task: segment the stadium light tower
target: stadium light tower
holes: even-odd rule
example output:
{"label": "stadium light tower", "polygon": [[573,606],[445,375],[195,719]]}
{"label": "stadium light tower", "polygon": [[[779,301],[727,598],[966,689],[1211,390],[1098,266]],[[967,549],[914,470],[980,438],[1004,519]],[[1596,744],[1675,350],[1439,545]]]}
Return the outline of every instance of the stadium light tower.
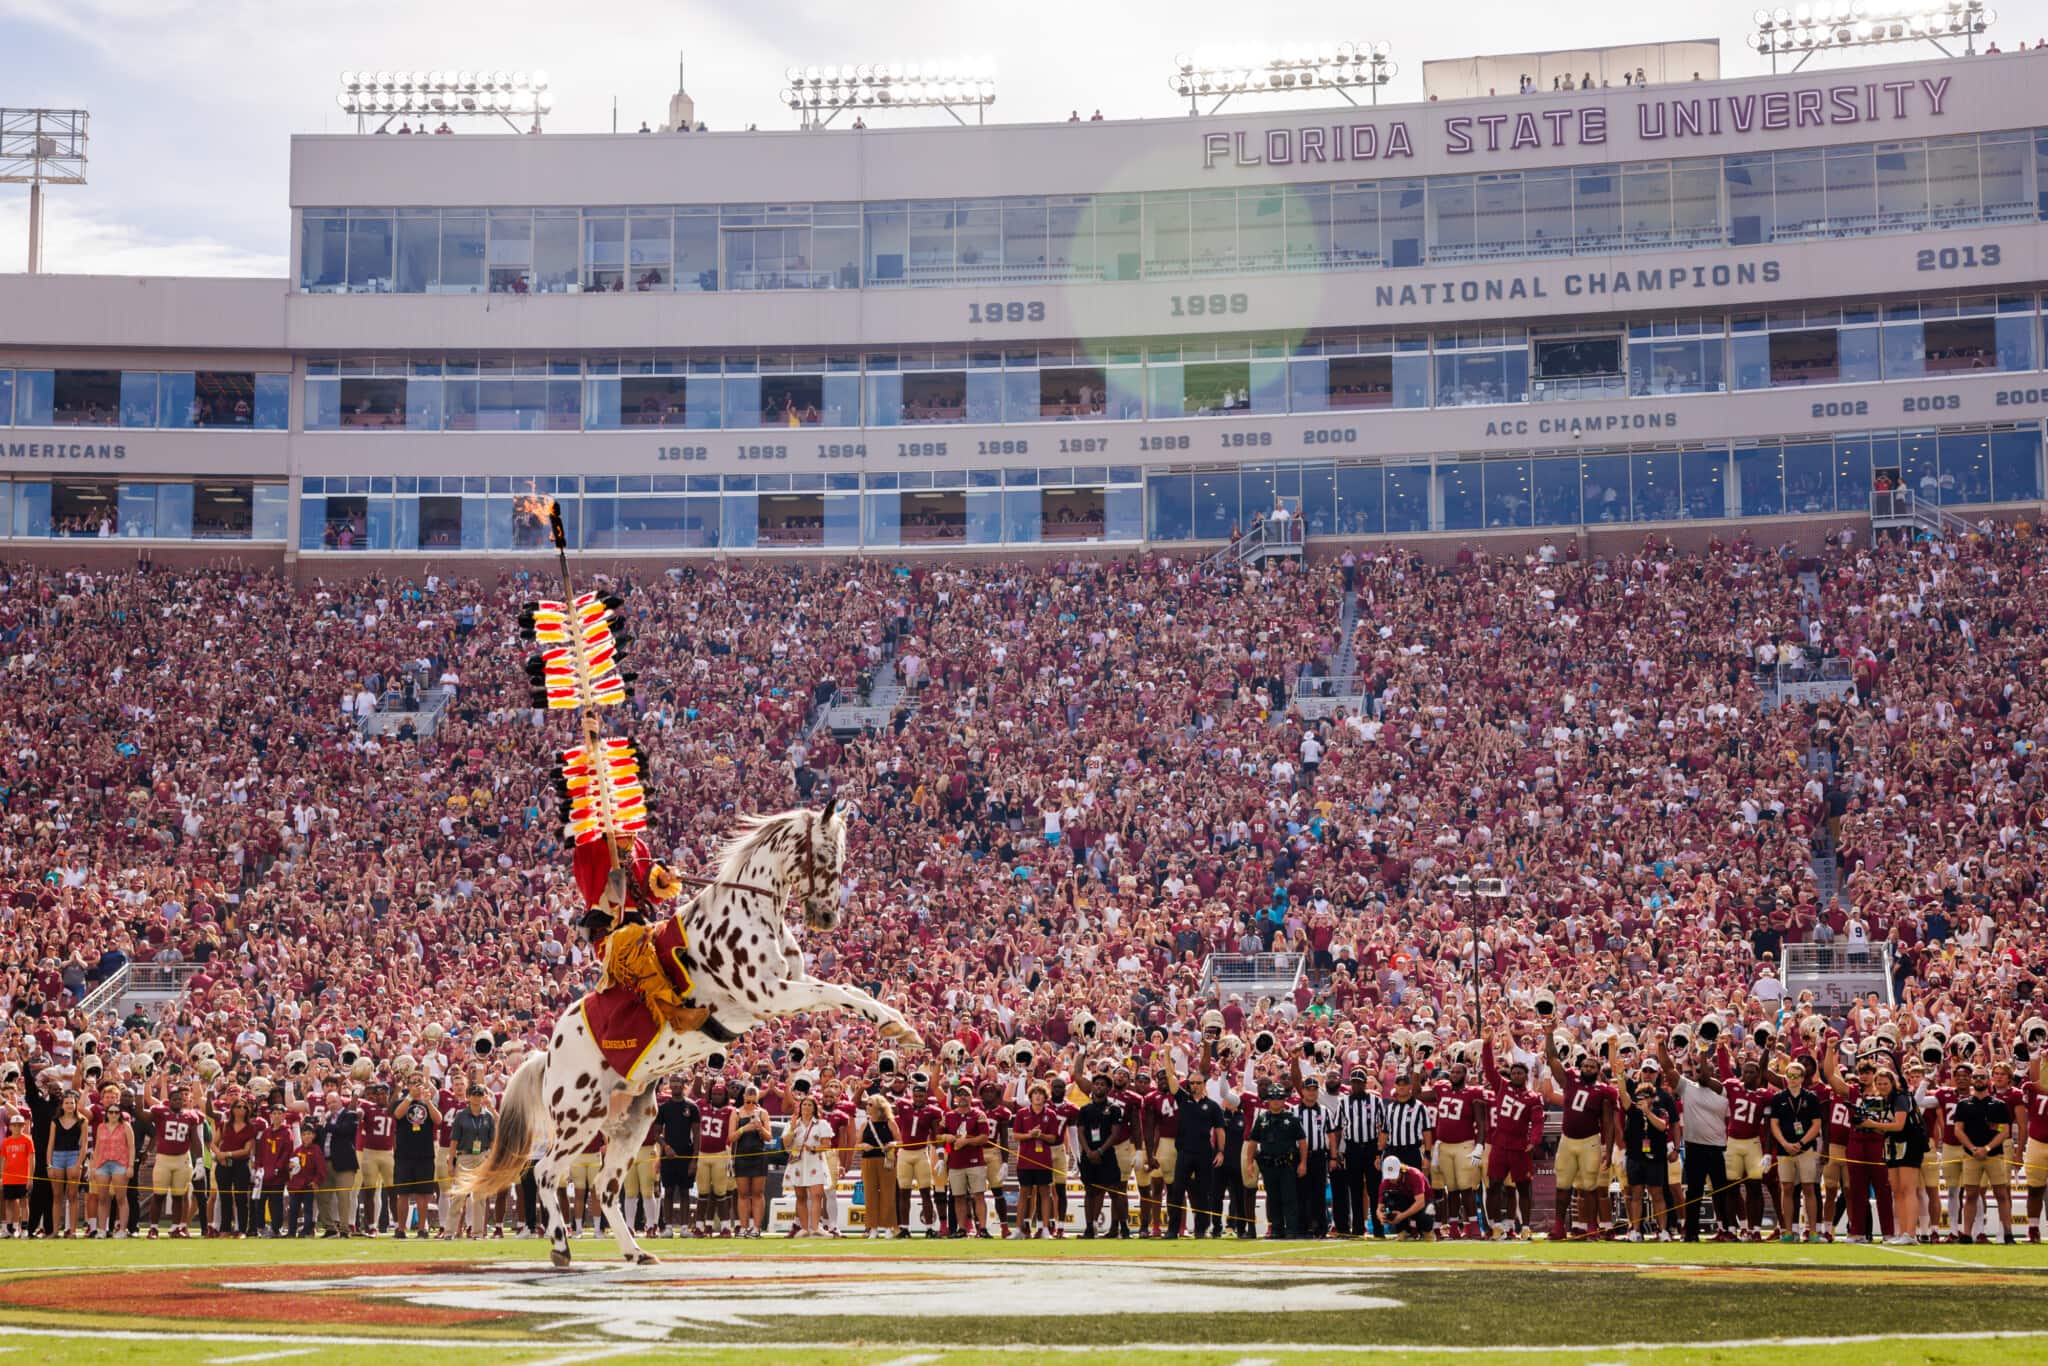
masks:
{"label": "stadium light tower", "polygon": [[83,110],[0,108],[0,183],[29,184],[30,202],[27,272],[32,275],[40,272],[43,203],[41,190],[45,184],[81,185],[85,183],[88,112]]}
{"label": "stadium light tower", "polygon": [[799,113],[803,129],[825,128],[841,113],[853,109],[857,118],[867,112],[907,108],[940,108],[964,126],[961,109],[973,108],[978,125],[996,99],[995,76],[990,62],[902,63],[790,67],[785,74],[786,86],[779,94],[780,103]]}
{"label": "stadium light tower", "polygon": [[[358,133],[366,131],[369,120],[378,120],[377,131],[385,131],[394,120],[418,117],[425,132],[425,120],[499,117],[515,132],[539,131],[542,117],[552,112],[555,102],[545,71],[508,71],[500,69],[471,71],[342,71],[337,102],[344,111],[356,116]],[[531,124],[524,129],[516,119],[529,119]]]}
{"label": "stadium light tower", "polygon": [[1975,53],[1974,39],[1998,18],[1981,0],[1878,0],[1816,0],[1788,8],[1758,9],[1754,15],[1755,30],[1746,41],[1757,53],[1769,56],[1775,73],[1780,56],[1798,56],[1790,69],[1797,72],[1815,52],[1907,42],[1929,42],[1945,55],[1952,55],[1943,40],[1962,39],[1965,53]]}
{"label": "stadium light tower", "polygon": [[1377,105],[1378,91],[1398,73],[1398,66],[1389,56],[1387,42],[1296,45],[1272,54],[1221,52],[1177,56],[1169,87],[1189,101],[1190,113],[1200,113],[1199,100],[1213,95],[1217,99],[1207,112],[1214,113],[1237,94],[1286,94],[1309,90],[1332,90],[1354,105],[1359,104],[1352,92],[1359,88],[1369,89],[1372,103]]}

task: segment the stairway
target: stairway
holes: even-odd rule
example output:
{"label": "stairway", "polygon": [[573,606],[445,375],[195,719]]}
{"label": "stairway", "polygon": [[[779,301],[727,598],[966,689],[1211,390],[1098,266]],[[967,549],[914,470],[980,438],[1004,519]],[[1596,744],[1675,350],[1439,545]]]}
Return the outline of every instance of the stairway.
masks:
{"label": "stairway", "polygon": [[824,711],[824,723],[836,734],[883,730],[889,726],[904,696],[904,686],[896,671],[894,644],[890,643],[874,672],[867,695],[862,701],[836,703]]}
{"label": "stairway", "polygon": [[1297,679],[1292,705],[1297,715],[1306,720],[1318,719],[1341,710],[1358,711],[1364,702],[1359,683],[1355,640],[1357,624],[1358,595],[1355,589],[1345,591],[1340,611],[1339,646],[1330,658],[1327,675]]}

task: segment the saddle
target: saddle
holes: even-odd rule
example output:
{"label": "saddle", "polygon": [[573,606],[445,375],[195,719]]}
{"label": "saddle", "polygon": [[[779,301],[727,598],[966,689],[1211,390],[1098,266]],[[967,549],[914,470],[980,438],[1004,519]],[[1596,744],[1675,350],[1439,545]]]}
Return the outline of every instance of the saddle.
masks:
{"label": "saddle", "polygon": [[681,1035],[711,1026],[711,1011],[688,1001],[693,985],[686,961],[688,937],[679,916],[672,916],[653,926],[635,919],[619,925],[604,940],[604,974],[599,989],[585,996],[581,1004],[586,1026],[611,1068],[630,1081],[641,1059],[666,1027]]}

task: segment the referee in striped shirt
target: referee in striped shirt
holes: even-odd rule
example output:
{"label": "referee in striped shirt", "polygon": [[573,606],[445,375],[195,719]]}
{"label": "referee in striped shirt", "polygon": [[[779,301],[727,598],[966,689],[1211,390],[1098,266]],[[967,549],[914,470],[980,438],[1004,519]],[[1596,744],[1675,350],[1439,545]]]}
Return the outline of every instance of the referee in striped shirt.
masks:
{"label": "referee in striped shirt", "polygon": [[1336,1196],[1333,1223],[1337,1234],[1362,1238],[1368,1232],[1377,1207],[1379,1111],[1382,1101],[1368,1090],[1369,1075],[1364,1068],[1353,1068],[1348,1075],[1349,1091],[1335,1102],[1337,1116],[1332,1141],[1334,1159],[1332,1181]]}
{"label": "referee in striped shirt", "polygon": [[1307,1171],[1299,1186],[1297,1224],[1302,1237],[1318,1239],[1326,1237],[1329,1229],[1328,1195],[1332,1114],[1321,1098],[1319,1080],[1311,1074],[1300,1076],[1298,1116],[1307,1140]]}
{"label": "referee in striped shirt", "polygon": [[1392,1155],[1398,1157],[1404,1164],[1427,1172],[1432,1167],[1426,1156],[1434,1146],[1433,1115],[1427,1104],[1415,1096],[1415,1082],[1412,1074],[1402,1073],[1395,1081],[1393,1098],[1382,1103],[1380,1110],[1381,1157]]}

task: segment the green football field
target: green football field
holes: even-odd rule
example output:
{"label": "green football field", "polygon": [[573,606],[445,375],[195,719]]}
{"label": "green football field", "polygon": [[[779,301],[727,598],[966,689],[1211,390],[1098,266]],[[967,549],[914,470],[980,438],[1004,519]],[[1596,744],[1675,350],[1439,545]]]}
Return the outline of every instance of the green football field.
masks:
{"label": "green football field", "polygon": [[1033,1360],[1244,1366],[1320,1361],[1686,1366],[1691,1363],[2048,1363],[2048,1248],[1729,1245],[1039,1242],[668,1240],[649,1244],[665,1260],[654,1268],[624,1268],[609,1239],[576,1242],[573,1269],[553,1272],[539,1242],[243,1241],[8,1242],[0,1245],[0,1355],[31,1362],[358,1363],[392,1351],[409,1363],[475,1361],[478,1348],[517,1366],[630,1359],[914,1366]]}

